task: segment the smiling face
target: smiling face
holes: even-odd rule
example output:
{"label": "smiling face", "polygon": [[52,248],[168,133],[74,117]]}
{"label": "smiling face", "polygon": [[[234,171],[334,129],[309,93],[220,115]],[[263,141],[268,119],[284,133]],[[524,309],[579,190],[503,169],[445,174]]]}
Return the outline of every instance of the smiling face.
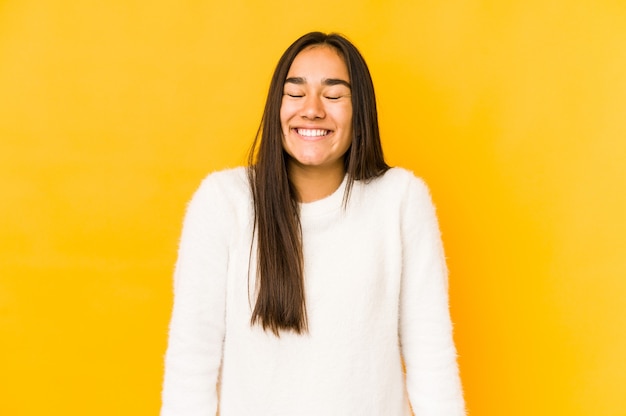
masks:
{"label": "smiling face", "polygon": [[300,52],[293,61],[285,81],[282,102],[280,110],[280,118],[283,135],[283,148],[290,157],[288,163],[291,171],[297,168],[311,170],[344,173],[343,157],[352,143],[352,106],[349,74],[344,60],[334,48],[323,45],[315,45]]}

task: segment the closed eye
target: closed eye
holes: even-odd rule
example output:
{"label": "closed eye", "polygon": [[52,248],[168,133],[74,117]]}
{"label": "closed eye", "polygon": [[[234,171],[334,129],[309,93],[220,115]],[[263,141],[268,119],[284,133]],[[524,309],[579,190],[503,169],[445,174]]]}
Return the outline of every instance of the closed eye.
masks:
{"label": "closed eye", "polygon": [[327,95],[323,97],[327,99],[328,100],[332,100],[334,101],[339,100],[344,98],[348,98],[349,100],[350,94],[342,94],[340,95]]}

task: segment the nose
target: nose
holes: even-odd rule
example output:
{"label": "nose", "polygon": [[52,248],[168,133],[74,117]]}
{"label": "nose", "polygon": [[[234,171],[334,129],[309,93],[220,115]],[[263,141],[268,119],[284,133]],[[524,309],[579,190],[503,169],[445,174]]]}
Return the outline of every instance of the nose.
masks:
{"label": "nose", "polygon": [[306,96],[301,110],[301,114],[303,118],[310,119],[317,119],[325,117],[325,113],[323,103],[321,97],[311,94]]}

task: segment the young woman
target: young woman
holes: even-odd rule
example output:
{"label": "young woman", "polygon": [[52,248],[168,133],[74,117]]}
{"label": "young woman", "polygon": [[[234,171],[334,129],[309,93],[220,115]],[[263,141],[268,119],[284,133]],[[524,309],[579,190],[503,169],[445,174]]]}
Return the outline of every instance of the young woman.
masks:
{"label": "young woman", "polygon": [[379,134],[374,89],[367,66],[357,49],[341,35],[312,32],[300,38],[282,55],[272,78],[262,122],[250,156],[250,166],[209,174],[190,201],[184,224],[175,276],[175,297],[166,361],[162,416],[216,415],[225,416],[406,416],[453,416],[465,414],[448,306],[446,266],[436,217],[426,184],[406,170],[388,167],[383,158]]}

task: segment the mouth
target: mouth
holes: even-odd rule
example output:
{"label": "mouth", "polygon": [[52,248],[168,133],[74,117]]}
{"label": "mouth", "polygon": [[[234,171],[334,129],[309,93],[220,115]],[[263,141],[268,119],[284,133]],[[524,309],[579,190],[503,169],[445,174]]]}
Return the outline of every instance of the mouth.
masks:
{"label": "mouth", "polygon": [[313,129],[297,128],[292,129],[299,135],[306,138],[318,138],[323,137],[328,135],[332,132],[331,130],[321,129]]}

